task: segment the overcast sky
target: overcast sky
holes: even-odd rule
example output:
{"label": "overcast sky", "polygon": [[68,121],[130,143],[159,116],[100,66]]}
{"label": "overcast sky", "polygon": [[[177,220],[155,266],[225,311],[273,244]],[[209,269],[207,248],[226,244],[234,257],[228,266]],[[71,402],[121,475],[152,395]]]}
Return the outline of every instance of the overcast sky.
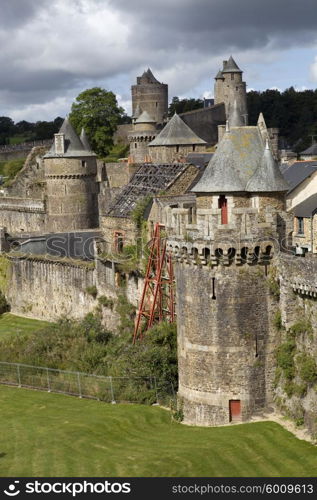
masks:
{"label": "overcast sky", "polygon": [[0,0],[0,115],[10,116],[15,120],[50,120],[67,114],[75,97],[84,89],[99,86],[115,92],[121,105],[130,113],[130,85],[149,66],[158,80],[169,84],[169,97],[213,97],[213,78],[224,60],[232,54],[243,72],[249,89],[262,90],[275,87],[284,89],[292,85],[299,89],[317,87],[317,0],[59,0]]}

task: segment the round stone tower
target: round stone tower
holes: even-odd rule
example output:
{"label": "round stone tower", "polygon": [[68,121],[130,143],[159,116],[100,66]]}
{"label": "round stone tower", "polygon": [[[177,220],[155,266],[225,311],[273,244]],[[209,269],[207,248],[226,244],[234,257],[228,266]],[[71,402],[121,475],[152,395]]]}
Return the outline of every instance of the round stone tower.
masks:
{"label": "round stone tower", "polygon": [[174,256],[176,289],[179,379],[179,396],[186,423],[198,425],[219,425],[248,420],[256,411],[261,411],[272,403],[275,368],[275,348],[279,332],[273,327],[273,318],[279,306],[270,290],[269,272],[275,251],[279,251],[285,243],[287,234],[292,230],[289,216],[286,212],[285,196],[288,188],[269,147],[268,141],[264,144],[259,126],[231,126],[227,125],[225,133],[203,174],[191,191],[196,194],[195,215],[194,221],[190,209],[170,207],[162,221],[168,229],[168,247]]}
{"label": "round stone tower", "polygon": [[236,100],[238,110],[243,117],[247,126],[247,108],[246,83],[242,79],[242,75],[243,73],[231,56],[230,56],[229,60],[223,62],[223,69],[219,71],[215,78],[214,97],[215,104],[224,103],[226,111],[226,117],[228,118],[232,111]]}
{"label": "round stone tower", "polygon": [[129,161],[135,163],[141,163],[150,161],[148,146],[151,141],[155,138],[158,132],[156,129],[156,122],[154,118],[150,116],[147,111],[144,111],[134,120],[133,129],[128,136],[128,138],[130,145],[130,154]]}
{"label": "round stone tower", "polygon": [[146,111],[150,116],[154,118],[155,122],[159,124],[163,124],[167,118],[168,106],[168,85],[160,82],[155,78],[150,69],[146,70],[141,77],[137,77],[137,84],[131,86],[132,98],[132,113],[134,117],[138,108],[142,111]]}
{"label": "round stone tower", "polygon": [[80,139],[67,118],[66,118],[59,132],[54,137],[54,142],[48,153],[44,156],[45,176],[47,187],[47,230],[51,232],[60,232],[93,228],[98,226],[98,206],[97,201],[98,185],[96,181],[97,167],[95,154],[91,150],[86,135],[83,130]]}

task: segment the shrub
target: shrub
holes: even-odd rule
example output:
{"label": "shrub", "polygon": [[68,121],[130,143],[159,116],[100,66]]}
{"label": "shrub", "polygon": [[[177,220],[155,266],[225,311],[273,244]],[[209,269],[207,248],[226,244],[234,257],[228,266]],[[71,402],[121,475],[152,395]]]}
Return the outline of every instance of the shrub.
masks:
{"label": "shrub", "polygon": [[95,285],[91,285],[93,286],[88,286],[86,289],[86,293],[90,295],[95,299],[96,299],[98,293],[97,288]]}
{"label": "shrub", "polygon": [[273,323],[277,330],[281,330],[282,328],[282,321],[281,312],[279,309],[275,314],[273,319]]}
{"label": "shrub", "polygon": [[296,361],[299,373],[299,375],[303,381],[307,382],[308,384],[312,384],[317,381],[317,366],[315,361],[313,357],[307,354],[304,353],[297,356]]}
{"label": "shrub", "polygon": [[292,335],[296,337],[298,335],[308,333],[306,334],[311,334],[312,332],[312,327],[311,322],[307,319],[305,318],[300,320],[293,324],[290,328],[290,332]]}
{"label": "shrub", "polygon": [[99,304],[112,310],[114,305],[114,300],[105,296],[100,296],[98,299]]}
{"label": "shrub", "polygon": [[276,353],[277,365],[281,368],[286,379],[290,380],[294,378],[295,374],[295,368],[294,357],[296,346],[295,340],[293,338],[289,338],[287,341],[279,346]]}

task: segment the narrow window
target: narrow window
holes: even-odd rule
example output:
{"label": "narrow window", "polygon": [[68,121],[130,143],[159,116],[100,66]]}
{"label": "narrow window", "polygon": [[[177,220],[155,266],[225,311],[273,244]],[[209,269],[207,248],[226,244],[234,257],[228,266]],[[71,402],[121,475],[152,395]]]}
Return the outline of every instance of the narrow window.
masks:
{"label": "narrow window", "polygon": [[84,169],[87,165],[87,162],[83,160],[81,161],[81,165]]}
{"label": "narrow window", "polygon": [[215,277],[213,277],[212,280],[212,300],[216,300],[215,289]]}
{"label": "narrow window", "polygon": [[156,107],[158,107],[158,102],[156,102]]}
{"label": "narrow window", "polygon": [[298,234],[303,235],[304,235],[304,218],[302,217],[297,217],[298,227]]}
{"label": "narrow window", "polygon": [[231,73],[231,80],[234,80],[234,73]]}
{"label": "narrow window", "polygon": [[137,148],[137,143],[135,143],[135,148]]}
{"label": "narrow window", "polygon": [[194,152],[196,148],[196,146],[194,144],[192,147],[192,151]]}
{"label": "narrow window", "polygon": [[179,152],[179,146],[177,144],[176,148],[176,152]]}
{"label": "narrow window", "polygon": [[218,200],[218,208],[222,209],[221,210],[221,224],[228,224],[228,213],[227,200],[225,196],[226,195],[221,195]]}

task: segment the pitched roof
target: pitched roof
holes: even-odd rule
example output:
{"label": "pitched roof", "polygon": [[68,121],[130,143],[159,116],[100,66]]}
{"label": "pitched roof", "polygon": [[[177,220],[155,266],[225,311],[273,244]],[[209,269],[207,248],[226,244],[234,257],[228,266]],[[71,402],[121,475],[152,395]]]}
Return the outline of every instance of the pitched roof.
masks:
{"label": "pitched roof", "polygon": [[180,145],[203,144],[207,144],[204,140],[197,136],[183,120],[175,113],[173,117],[169,121],[162,130],[157,136],[148,146],[165,146]]}
{"label": "pitched roof", "polygon": [[50,149],[43,158],[50,157],[78,157],[96,156],[91,150],[87,150],[81,141],[69,120],[68,117],[66,117],[59,131],[59,134],[64,134],[65,140],[65,151],[63,154],[55,152],[55,140]]}
{"label": "pitched roof", "polygon": [[154,76],[150,68],[148,68],[142,75],[140,78],[142,83],[160,83]]}
{"label": "pitched roof", "polygon": [[208,164],[210,160],[213,155],[214,154],[210,152],[204,153],[200,153],[192,152],[188,154],[186,158],[186,162],[194,165],[197,167],[204,167]]}
{"label": "pitched roof", "polygon": [[299,204],[295,207],[294,208],[294,213],[296,217],[311,217],[313,213],[313,212],[317,210],[317,193],[316,193],[311,196]]}
{"label": "pitched roof", "polygon": [[135,122],[136,123],[156,123],[156,120],[152,117],[151,117],[147,111],[143,111],[138,117]]}
{"label": "pitched roof", "polygon": [[304,155],[308,155],[315,156],[317,157],[317,143],[314,143],[308,148],[300,153],[300,154]]}
{"label": "pitched roof", "polygon": [[283,175],[290,187],[289,192],[293,191],[296,187],[313,174],[313,173],[317,171],[317,161],[299,161],[295,162],[285,170],[283,171]]}
{"label": "pitched roof", "polygon": [[201,179],[192,189],[193,192],[215,192],[220,193],[252,191],[268,192],[275,191],[286,191],[287,187],[282,178],[278,167],[272,156],[270,151],[264,151],[264,146],[260,131],[257,126],[244,126],[231,129],[228,127],[215,153],[211,159]]}
{"label": "pitched roof", "polygon": [[221,70],[219,70],[215,78],[216,79],[223,79],[224,78]]}
{"label": "pitched roof", "polygon": [[183,163],[176,164],[142,164],[134,174],[127,185],[122,189],[108,209],[106,213],[107,216],[120,217],[129,217],[129,216],[135,207],[138,201],[148,195],[157,194],[168,189],[183,172],[188,168],[189,164]]}
{"label": "pitched roof", "polygon": [[253,175],[247,183],[246,190],[250,192],[266,192],[264,191],[277,192],[288,191],[289,187],[280,170],[276,161],[275,161],[271,151],[269,147],[268,141],[266,141],[266,146],[259,166]]}
{"label": "pitched roof", "polygon": [[223,67],[222,73],[234,73],[234,72],[238,73],[242,73],[242,71],[238,66],[234,60],[232,56],[231,55],[229,59],[224,65],[224,69]]}

